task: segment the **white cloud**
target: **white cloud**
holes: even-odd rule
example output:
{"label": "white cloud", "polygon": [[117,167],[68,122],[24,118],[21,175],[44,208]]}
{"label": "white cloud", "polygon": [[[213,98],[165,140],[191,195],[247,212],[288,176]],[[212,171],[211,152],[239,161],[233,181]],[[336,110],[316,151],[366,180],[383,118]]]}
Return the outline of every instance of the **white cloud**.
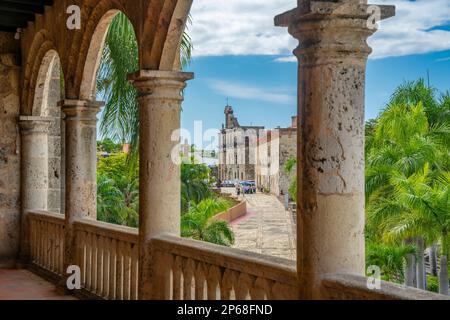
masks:
{"label": "white cloud", "polygon": [[[297,0],[229,0],[225,1],[203,0],[195,0],[193,5],[192,12],[193,23],[190,27],[189,32],[194,42],[194,56],[241,55],[283,55],[277,62],[294,61],[289,57],[297,42],[288,33],[286,28],[274,27],[274,16],[295,7]],[[442,30],[429,30],[435,26],[449,25],[450,15],[450,0],[373,0],[372,3],[396,5],[397,9],[397,16],[381,22],[381,28],[368,42],[375,49],[371,58],[382,58],[390,56],[398,56],[446,50],[450,50],[450,31]]]}
{"label": "white cloud", "polygon": [[263,88],[250,85],[242,83],[234,83],[226,81],[212,79],[208,81],[209,85],[215,92],[229,97],[241,99],[252,100],[256,100],[274,103],[285,104],[295,104],[296,96],[283,93],[279,93],[286,90],[279,90],[275,92],[271,89]]}
{"label": "white cloud", "polygon": [[273,61],[278,62],[282,62],[280,63],[289,62],[298,62],[298,61],[297,57],[296,57],[292,55],[290,56],[286,56],[277,58]]}

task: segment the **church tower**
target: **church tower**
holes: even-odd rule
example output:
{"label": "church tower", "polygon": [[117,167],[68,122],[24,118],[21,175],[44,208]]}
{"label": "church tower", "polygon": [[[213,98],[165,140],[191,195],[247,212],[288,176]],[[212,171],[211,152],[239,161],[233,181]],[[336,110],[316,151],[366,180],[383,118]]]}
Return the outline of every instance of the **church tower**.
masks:
{"label": "church tower", "polygon": [[234,116],[234,112],[232,106],[231,107],[228,103],[224,110],[225,116],[225,129],[232,129],[236,127],[236,120],[237,120]]}

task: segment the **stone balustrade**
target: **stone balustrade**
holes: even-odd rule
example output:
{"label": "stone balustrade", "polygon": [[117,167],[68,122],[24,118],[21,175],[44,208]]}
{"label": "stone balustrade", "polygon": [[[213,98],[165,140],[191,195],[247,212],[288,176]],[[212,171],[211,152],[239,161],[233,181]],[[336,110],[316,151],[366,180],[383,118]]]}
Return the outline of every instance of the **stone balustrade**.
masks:
{"label": "stone balustrade", "polygon": [[383,281],[381,281],[378,289],[369,289],[368,284],[368,279],[362,276],[346,274],[328,274],[323,277],[321,283],[322,298],[330,300],[450,300],[449,296],[442,295],[406,286]]}
{"label": "stone balustrade", "polygon": [[60,276],[64,274],[63,266],[64,248],[65,222],[64,215],[54,213],[42,212],[28,212],[29,226],[30,258],[30,263],[34,266]]}
{"label": "stone balustrade", "polygon": [[152,239],[152,246],[154,262],[153,279],[154,297],[161,299],[186,300],[244,300],[248,299],[259,300],[295,299],[298,293],[295,266],[295,262],[283,259],[266,256],[188,239],[183,239],[168,235],[161,235]]}
{"label": "stone balustrade", "polygon": [[76,258],[77,264],[81,269],[81,280],[83,289],[100,298],[114,300],[137,300],[138,296],[138,229],[114,225],[92,220],[84,219],[75,221],[74,225],[76,249]]}
{"label": "stone balustrade", "polygon": [[[295,262],[289,260],[267,256],[235,249],[168,235],[158,235],[151,240],[152,261],[151,266],[153,298],[158,299],[187,300],[257,300],[298,299],[300,294]],[[79,219],[74,222],[76,253],[76,263],[81,269],[82,290],[78,292],[80,297],[116,300],[138,300],[139,255],[138,244],[138,230],[87,219]],[[30,266],[40,273],[55,280],[62,279],[65,274],[63,264],[65,234],[66,233],[64,215],[46,212],[29,212]],[[380,289],[368,289],[368,279],[362,276],[346,274],[326,274],[320,280],[320,298],[335,300],[374,299],[389,300],[449,300],[449,297],[387,282],[382,281]]]}

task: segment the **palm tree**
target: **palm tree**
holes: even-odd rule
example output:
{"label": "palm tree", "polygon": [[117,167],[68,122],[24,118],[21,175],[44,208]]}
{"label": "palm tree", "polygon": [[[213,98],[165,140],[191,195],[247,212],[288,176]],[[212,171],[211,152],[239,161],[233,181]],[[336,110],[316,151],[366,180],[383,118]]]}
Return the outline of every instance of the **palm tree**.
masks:
{"label": "palm tree", "polygon": [[443,294],[448,294],[448,289],[449,285],[447,259],[449,254],[450,236],[450,172],[443,172],[436,180],[432,181],[432,176],[428,165],[425,165],[422,172],[414,174],[408,177],[401,173],[397,172],[390,181],[395,189],[395,197],[383,199],[378,202],[374,211],[372,211],[372,215],[378,215],[390,212],[389,216],[385,216],[380,226],[385,232],[386,241],[404,239],[410,239],[418,236],[422,237],[429,243],[441,242],[440,291]]}
{"label": "palm tree", "polygon": [[138,173],[137,169],[127,167],[126,154],[120,154],[99,160],[97,179],[97,190],[98,216],[99,220],[111,223],[134,227],[138,226],[138,211],[139,194]]}
{"label": "palm tree", "polygon": [[416,105],[419,103],[423,103],[429,123],[432,126],[441,123],[450,121],[450,93],[448,92],[441,94],[439,98],[437,98],[437,92],[435,88],[426,85],[424,79],[418,79],[420,80],[405,83],[397,88],[391,99],[390,103],[393,104]]}
{"label": "palm tree", "polygon": [[138,202],[137,191],[133,185],[127,184],[125,189],[121,189],[117,182],[117,177],[111,178],[105,175],[98,175],[97,180],[97,208],[98,220],[110,223],[132,227],[138,227]]}
{"label": "palm tree", "polygon": [[[100,127],[100,133],[105,138],[110,138],[115,141],[122,143],[130,143],[132,147],[131,150],[132,159],[136,159],[138,147],[139,119],[139,110],[136,97],[136,91],[132,84],[126,79],[128,75],[138,70],[139,66],[138,45],[132,24],[123,13],[118,13],[113,20],[108,31],[97,77],[97,88],[98,94],[106,103],[105,107],[101,116]],[[182,38],[181,47],[181,63],[182,67],[187,67],[191,58],[192,47],[190,37],[185,33]]]}
{"label": "palm tree", "polygon": [[400,283],[404,281],[405,274],[404,273],[404,265],[408,256],[411,255],[416,256],[416,247],[409,245],[403,245],[400,243],[388,245],[384,244],[368,243],[366,247],[366,264],[371,265],[380,266],[383,280],[388,281],[396,282]]}
{"label": "palm tree", "polygon": [[[440,172],[449,168],[449,159],[448,155],[449,145],[448,94],[442,96],[440,100],[436,98],[436,93],[434,89],[425,87],[422,79],[399,87],[392,97],[391,102],[377,120],[371,122],[366,125],[366,197],[368,212],[372,220],[368,227],[374,237],[380,238],[382,232],[377,226],[402,208],[398,207],[393,209],[397,205],[394,188],[391,181],[396,174],[401,173],[408,177],[420,171],[428,163],[432,169],[432,174],[435,178]],[[425,287],[423,252],[417,256],[419,277],[418,286],[421,288]],[[407,270],[415,270],[411,264],[415,259],[414,255],[409,255]],[[417,239],[405,239],[406,242],[413,242],[422,245],[423,240],[419,234]],[[387,201],[379,201],[385,199],[393,202],[387,207]],[[394,211],[389,212],[388,207]],[[372,231],[377,228],[378,232]]]}
{"label": "palm tree", "polygon": [[181,233],[182,237],[192,238],[196,240],[208,242],[224,246],[231,246],[234,242],[234,234],[233,232],[225,221],[217,221],[213,219],[215,215],[226,210],[228,206],[227,202],[221,199],[209,198],[191,207],[188,213],[184,214],[181,218]]}
{"label": "palm tree", "polygon": [[211,196],[210,185],[210,169],[206,165],[193,163],[181,163],[181,203],[182,213],[186,213],[189,209],[192,204],[197,204]]}

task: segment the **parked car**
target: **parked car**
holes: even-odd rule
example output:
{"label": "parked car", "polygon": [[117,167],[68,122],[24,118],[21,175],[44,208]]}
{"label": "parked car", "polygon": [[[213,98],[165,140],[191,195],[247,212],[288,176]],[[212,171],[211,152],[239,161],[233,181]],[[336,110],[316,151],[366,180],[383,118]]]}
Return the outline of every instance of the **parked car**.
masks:
{"label": "parked car", "polygon": [[231,188],[236,186],[237,182],[232,180],[224,180],[223,182],[222,180],[221,187],[227,188]]}
{"label": "parked car", "polygon": [[240,183],[241,185],[242,190],[244,194],[255,194],[256,192],[256,186],[254,181],[244,181]]}

